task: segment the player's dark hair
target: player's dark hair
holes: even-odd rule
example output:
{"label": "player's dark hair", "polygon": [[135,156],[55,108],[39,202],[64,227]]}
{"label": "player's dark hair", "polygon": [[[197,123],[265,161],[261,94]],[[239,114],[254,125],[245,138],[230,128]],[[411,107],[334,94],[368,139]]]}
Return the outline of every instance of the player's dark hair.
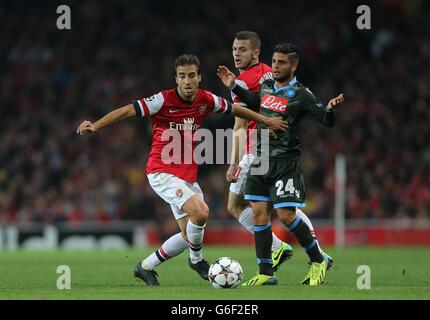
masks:
{"label": "player's dark hair", "polygon": [[299,48],[295,45],[291,43],[282,42],[284,43],[280,43],[275,46],[274,53],[278,52],[279,53],[287,54],[289,58],[291,63],[298,63],[299,61]]}
{"label": "player's dark hair", "polygon": [[250,40],[251,45],[252,49],[261,49],[261,41],[257,33],[250,31],[241,31],[236,34],[235,39],[240,40]]}
{"label": "player's dark hair", "polygon": [[175,61],[175,75],[179,66],[194,65],[197,67],[198,74],[200,74],[200,61],[198,57],[192,54],[184,54],[177,57],[177,59]]}

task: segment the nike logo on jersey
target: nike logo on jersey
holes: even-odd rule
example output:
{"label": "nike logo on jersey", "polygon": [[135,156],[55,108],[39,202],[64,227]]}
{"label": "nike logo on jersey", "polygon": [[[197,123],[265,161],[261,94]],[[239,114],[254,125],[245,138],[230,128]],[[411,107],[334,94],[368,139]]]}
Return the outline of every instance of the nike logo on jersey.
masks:
{"label": "nike logo on jersey", "polygon": [[169,113],[174,113],[180,111],[179,109],[171,109],[170,108]]}

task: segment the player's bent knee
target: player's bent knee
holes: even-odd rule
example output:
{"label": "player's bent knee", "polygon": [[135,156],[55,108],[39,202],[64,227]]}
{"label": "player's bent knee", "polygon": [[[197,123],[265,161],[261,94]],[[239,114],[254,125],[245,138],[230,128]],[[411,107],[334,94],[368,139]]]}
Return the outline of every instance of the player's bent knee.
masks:
{"label": "player's bent knee", "polygon": [[186,241],[188,241],[188,238],[186,232],[181,232],[181,234],[182,238]]}
{"label": "player's bent knee", "polygon": [[227,207],[228,211],[231,215],[237,219],[238,219],[241,213],[244,209],[243,207],[243,209],[235,204],[231,204],[229,203]]}
{"label": "player's bent knee", "polygon": [[228,200],[227,209],[230,214],[238,220],[240,216],[243,211],[249,206],[249,202],[243,200],[243,197],[230,191]]}
{"label": "player's bent knee", "polygon": [[203,203],[203,204],[200,209],[199,213],[200,219],[201,219],[205,221],[208,219],[209,215],[209,208],[206,203]]}
{"label": "player's bent knee", "polygon": [[231,215],[235,216],[235,205],[230,203],[229,201],[228,203],[227,208],[228,211]]}
{"label": "player's bent knee", "polygon": [[283,224],[288,224],[292,223],[296,216],[295,208],[282,208],[277,209],[277,214],[281,222],[285,223]]}
{"label": "player's bent knee", "polygon": [[200,203],[196,205],[193,209],[194,209],[191,214],[192,220],[199,225],[201,225],[205,224],[209,216],[209,209],[205,202],[200,202]]}

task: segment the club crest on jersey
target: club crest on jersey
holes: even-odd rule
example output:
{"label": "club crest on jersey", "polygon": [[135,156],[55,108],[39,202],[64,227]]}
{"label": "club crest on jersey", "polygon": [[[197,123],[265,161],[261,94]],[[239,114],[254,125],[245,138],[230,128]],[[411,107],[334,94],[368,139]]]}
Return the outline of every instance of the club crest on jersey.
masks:
{"label": "club crest on jersey", "polygon": [[290,98],[294,97],[296,93],[294,89],[293,88],[289,88],[286,93],[286,96]]}
{"label": "club crest on jersey", "polygon": [[262,99],[261,106],[263,108],[269,109],[274,111],[277,112],[285,112],[288,104],[288,100],[279,97],[266,94],[265,94]]}
{"label": "club crest on jersey", "polygon": [[176,194],[177,197],[181,198],[183,195],[183,191],[180,189],[178,189],[175,194]]}
{"label": "club crest on jersey", "polygon": [[200,114],[203,115],[205,113],[207,106],[205,105],[201,106],[200,105],[199,110]]}

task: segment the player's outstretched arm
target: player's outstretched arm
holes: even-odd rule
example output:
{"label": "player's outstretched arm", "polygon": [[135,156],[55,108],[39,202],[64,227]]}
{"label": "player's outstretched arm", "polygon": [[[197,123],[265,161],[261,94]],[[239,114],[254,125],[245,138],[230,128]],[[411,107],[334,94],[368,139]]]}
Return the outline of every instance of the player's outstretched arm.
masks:
{"label": "player's outstretched arm", "polygon": [[344,99],[343,93],[330,100],[326,108],[323,108],[323,106],[313,95],[312,101],[305,107],[316,120],[325,126],[329,127],[333,127],[335,124],[335,118],[336,120],[334,109],[336,107],[343,103]]}
{"label": "player's outstretched arm", "polygon": [[219,78],[227,88],[233,92],[236,96],[250,108],[257,111],[260,107],[260,98],[259,94],[255,92],[251,92],[237,85],[235,81],[236,77],[227,67],[223,66],[219,66],[217,70],[217,74]]}
{"label": "player's outstretched arm", "polygon": [[217,70],[217,75],[218,77],[229,90],[231,90],[233,89],[235,85],[235,81],[236,77],[233,72],[230,71],[227,67],[223,66],[219,66]]}
{"label": "player's outstretched arm", "polygon": [[344,102],[344,97],[343,93],[341,94],[340,94],[336,97],[330,100],[328,104],[326,109],[329,110],[331,110],[338,106]]}
{"label": "player's outstretched arm", "polygon": [[232,114],[237,116],[248,120],[252,120],[263,124],[271,131],[275,138],[274,132],[278,130],[284,131],[288,131],[288,123],[281,117],[267,117],[253,111],[247,108],[240,106],[236,104],[232,104]]}
{"label": "player's outstretched arm", "polygon": [[82,122],[77,129],[77,133],[81,135],[90,132],[94,132],[103,127],[124,119],[128,117],[136,116],[136,112],[132,103],[123,107],[121,107],[110,112],[100,119],[93,123],[87,120]]}

